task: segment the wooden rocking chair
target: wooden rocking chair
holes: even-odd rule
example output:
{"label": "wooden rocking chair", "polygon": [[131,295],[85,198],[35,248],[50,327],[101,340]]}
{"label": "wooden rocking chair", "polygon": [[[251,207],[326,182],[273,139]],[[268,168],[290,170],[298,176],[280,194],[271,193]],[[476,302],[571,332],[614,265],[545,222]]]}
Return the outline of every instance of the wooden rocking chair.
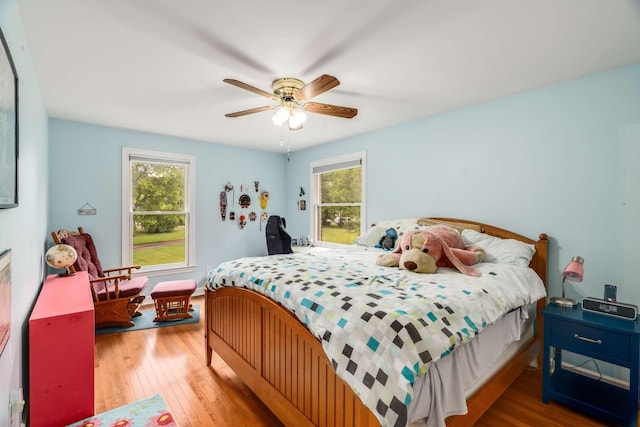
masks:
{"label": "wooden rocking chair", "polygon": [[123,327],[129,327],[134,325],[132,317],[140,315],[138,308],[146,296],[140,295],[148,281],[147,277],[131,277],[132,270],[142,268],[138,265],[134,265],[109,269],[102,269],[92,237],[84,231],[82,227],[78,227],[78,232],[61,229],[50,233],[55,244],[67,244],[75,248],[78,256],[71,271],[87,271],[89,276],[95,311],[95,328],[112,326]]}

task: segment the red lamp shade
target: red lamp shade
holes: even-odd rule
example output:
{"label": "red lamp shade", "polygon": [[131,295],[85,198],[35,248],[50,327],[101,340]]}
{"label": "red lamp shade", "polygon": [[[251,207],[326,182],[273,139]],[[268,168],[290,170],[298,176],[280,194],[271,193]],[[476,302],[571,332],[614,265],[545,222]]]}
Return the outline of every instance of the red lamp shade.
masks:
{"label": "red lamp shade", "polygon": [[551,303],[566,307],[573,307],[577,305],[577,302],[571,299],[565,297],[565,289],[564,285],[566,280],[574,282],[583,282],[584,272],[583,267],[584,259],[579,256],[574,256],[562,272],[562,297],[551,297]]}
{"label": "red lamp shade", "polygon": [[582,282],[584,274],[583,265],[584,259],[579,256],[574,256],[569,263],[565,268],[562,274],[564,280],[569,280],[573,282]]}

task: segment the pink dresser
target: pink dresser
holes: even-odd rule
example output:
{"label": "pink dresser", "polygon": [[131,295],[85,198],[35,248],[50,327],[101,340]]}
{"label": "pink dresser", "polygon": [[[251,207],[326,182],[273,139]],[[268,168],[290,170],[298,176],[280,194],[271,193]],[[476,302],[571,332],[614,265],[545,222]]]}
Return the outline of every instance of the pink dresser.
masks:
{"label": "pink dresser", "polygon": [[31,427],[60,427],[94,415],[94,326],[95,322],[93,301],[86,272],[78,272],[75,276],[61,277],[54,275],[48,276],[39,295],[29,320],[29,402],[30,414],[29,418]]}

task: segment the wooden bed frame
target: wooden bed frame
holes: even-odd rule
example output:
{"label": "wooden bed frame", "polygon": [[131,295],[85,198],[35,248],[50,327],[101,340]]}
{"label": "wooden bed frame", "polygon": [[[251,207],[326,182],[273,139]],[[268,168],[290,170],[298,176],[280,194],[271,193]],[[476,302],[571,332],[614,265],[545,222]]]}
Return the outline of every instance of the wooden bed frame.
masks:
{"label": "wooden bed frame", "polygon": [[[336,375],[319,341],[293,314],[276,302],[262,295],[247,289],[228,287],[206,292],[206,364],[210,367],[213,350],[220,356],[286,426],[371,427],[380,425],[373,413],[364,405],[345,382]],[[506,364],[467,400],[468,415],[447,417],[447,426],[468,426],[476,422],[532,361],[537,358],[539,367],[541,362],[542,318],[540,312],[546,304],[546,297],[537,302],[536,335]],[[439,221],[449,221],[458,225],[464,224],[493,236],[518,240],[535,245],[536,252],[530,264],[546,285],[548,236],[543,234],[535,241],[515,233],[492,226],[471,221],[445,218],[433,218]]]}

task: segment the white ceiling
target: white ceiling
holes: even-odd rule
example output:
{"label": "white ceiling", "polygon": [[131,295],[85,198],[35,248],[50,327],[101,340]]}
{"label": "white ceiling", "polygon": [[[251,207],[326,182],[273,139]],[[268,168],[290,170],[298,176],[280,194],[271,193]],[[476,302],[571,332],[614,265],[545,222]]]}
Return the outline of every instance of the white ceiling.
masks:
{"label": "white ceiling", "polygon": [[[48,113],[52,117],[272,151],[296,150],[311,146],[626,65],[640,62],[640,0],[321,0],[232,0],[18,0],[35,68]],[[303,130],[293,132],[271,124],[271,110],[237,118],[225,118],[226,113],[274,104],[269,99],[222,82],[224,78],[236,79],[271,93],[271,81],[279,77],[296,77],[307,83],[325,72],[340,79],[341,85],[316,97],[312,101],[358,108],[359,114],[352,120],[310,113]],[[286,146],[280,147],[281,132]]]}

